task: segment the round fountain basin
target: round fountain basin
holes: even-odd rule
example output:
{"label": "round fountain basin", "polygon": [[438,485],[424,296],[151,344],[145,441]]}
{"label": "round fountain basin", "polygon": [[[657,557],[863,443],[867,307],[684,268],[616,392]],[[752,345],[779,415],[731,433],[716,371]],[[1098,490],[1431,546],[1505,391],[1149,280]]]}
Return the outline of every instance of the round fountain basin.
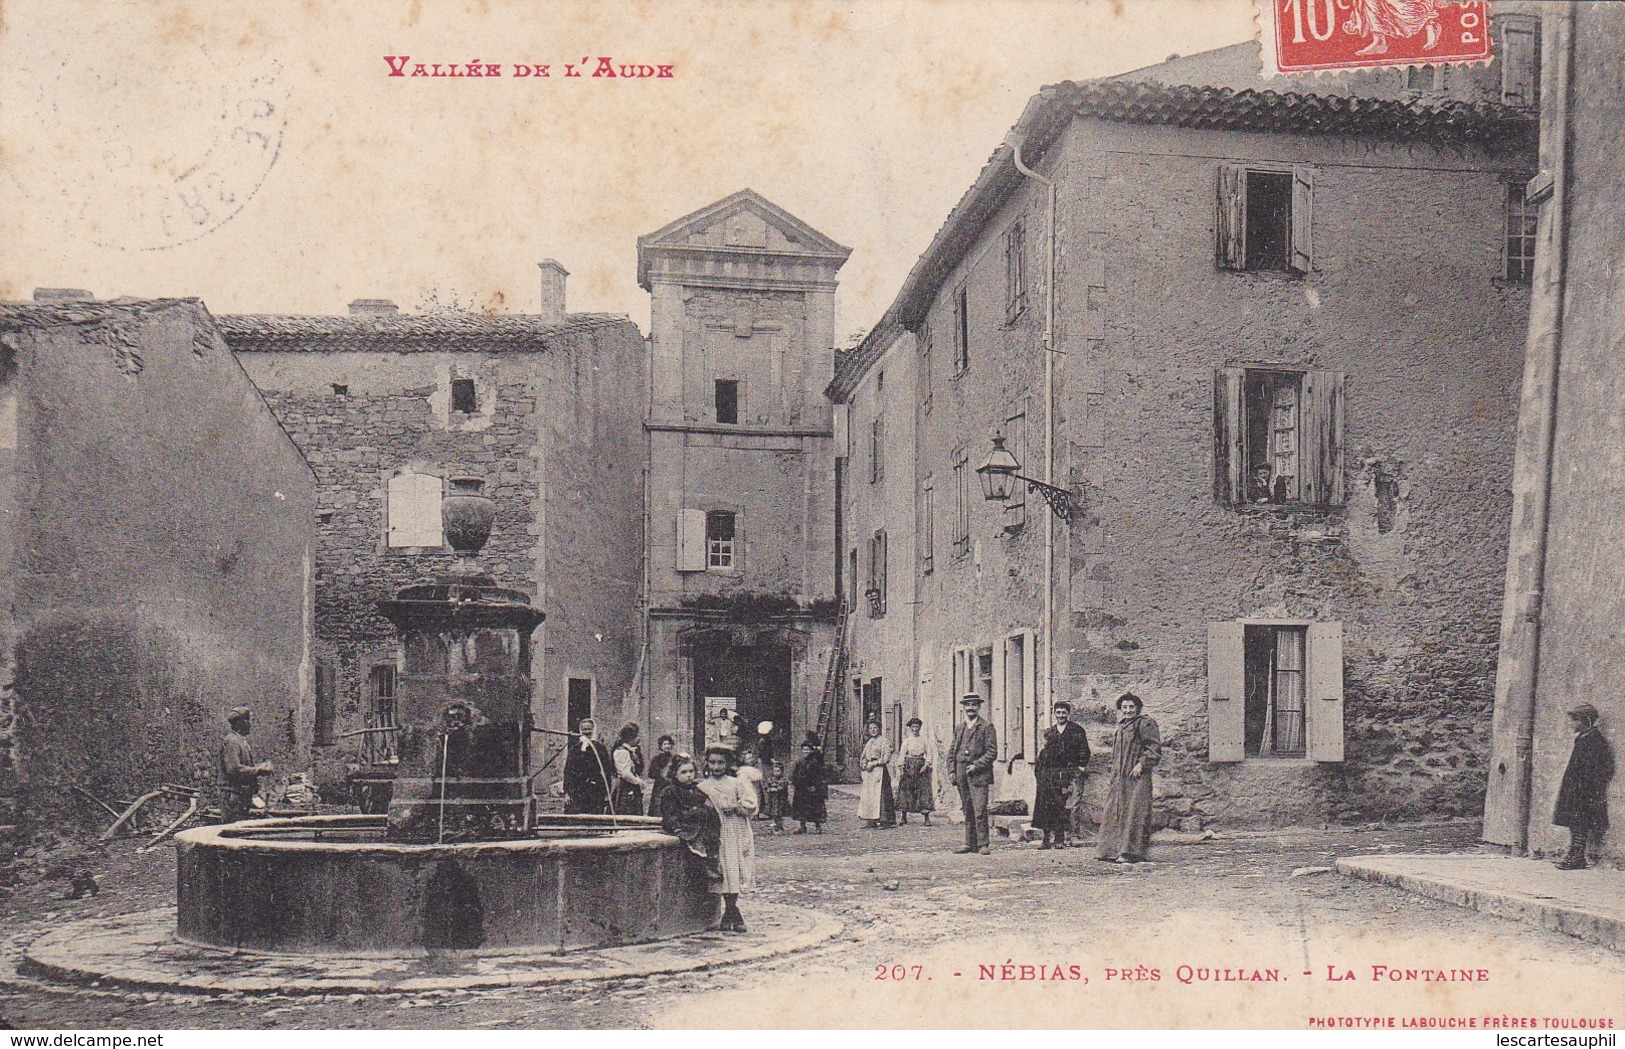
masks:
{"label": "round fountain basin", "polygon": [[349,815],[257,820],[190,830],[177,835],[177,936],[190,944],[280,953],[417,955],[445,950],[498,954],[634,944],[703,931],[715,918],[717,902],[681,841],[659,830],[659,821],[645,817],[543,816],[533,837],[468,843],[412,844],[385,842],[385,816]]}

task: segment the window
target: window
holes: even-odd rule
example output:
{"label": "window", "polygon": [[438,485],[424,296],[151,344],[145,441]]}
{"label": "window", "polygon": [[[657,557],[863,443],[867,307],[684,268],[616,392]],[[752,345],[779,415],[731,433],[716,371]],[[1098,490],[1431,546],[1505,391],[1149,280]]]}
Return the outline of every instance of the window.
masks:
{"label": "window", "polygon": [[865,727],[871,722],[882,723],[883,701],[882,679],[877,677],[860,684],[860,698],[863,723]]}
{"label": "window", "polygon": [[876,408],[877,416],[871,422],[870,445],[871,483],[877,483],[884,479],[884,419],[879,413],[881,409],[877,401]]}
{"label": "window", "polygon": [[333,395],[337,397],[349,397],[349,388],[347,384],[333,383],[331,387]]}
{"label": "window", "polygon": [[1529,283],[1532,279],[1538,218],[1538,206],[1527,203],[1525,183],[1513,182],[1506,187],[1506,221],[1504,267],[1505,280],[1520,283]]}
{"label": "window", "polygon": [[707,569],[731,569],[735,567],[735,534],[736,514],[731,511],[710,511],[705,514]]}
{"label": "window", "polygon": [[925,325],[919,335],[919,397],[922,413],[929,414],[932,402],[932,339],[930,326]]}
{"label": "window", "polygon": [[390,478],[387,487],[387,541],[390,548],[437,548],[443,545],[441,508],[442,482],[440,477],[406,470]]}
{"label": "window", "polygon": [[1025,310],[1027,298],[1027,283],[1025,265],[1025,251],[1024,222],[1018,221],[1007,230],[1005,237],[1006,289],[1007,321],[1013,321]]}
{"label": "window", "polygon": [[475,380],[469,378],[458,378],[451,381],[451,410],[458,413],[471,414],[478,411]]}
{"label": "window", "polygon": [[1501,43],[1499,59],[1501,67],[1501,93],[1504,104],[1523,107],[1535,107],[1539,101],[1540,56],[1539,39],[1540,24],[1537,17],[1506,17],[1500,21]]}
{"label": "window", "polygon": [[998,686],[994,693],[994,709],[990,716],[997,727],[1001,754],[1004,761],[1019,756],[1031,761],[1036,759],[1036,754],[1027,751],[1027,728],[1035,715],[1035,667],[1032,658],[1033,631],[1025,630],[1010,635],[1001,642],[994,657]]}
{"label": "window", "polygon": [[928,476],[923,482],[918,513],[919,517],[916,532],[919,544],[918,556],[921,574],[931,574],[934,569],[934,520],[935,516],[934,479]]}
{"label": "window", "polygon": [[857,548],[853,547],[849,553],[847,606],[849,610],[856,610],[858,602],[859,560],[859,553]]}
{"label": "window", "polygon": [[714,401],[716,422],[720,424],[737,424],[739,420],[739,402],[738,398],[739,384],[737,380],[719,379],[715,381],[715,392]]}
{"label": "window", "polygon": [[1343,457],[1343,374],[1331,371],[1230,367],[1217,369],[1215,377],[1215,497],[1222,505],[1264,505],[1337,506],[1344,504]]}
{"label": "window", "polygon": [[1209,705],[1209,761],[1234,762],[1250,758],[1303,757],[1322,762],[1343,761],[1342,624],[1334,622],[1224,622],[1209,624],[1208,681]]}
{"label": "window", "polygon": [[869,545],[869,574],[866,589],[870,619],[885,617],[887,604],[887,535],[885,529],[880,529],[871,537]]}
{"label": "window", "polygon": [[969,548],[969,530],[971,499],[971,472],[968,467],[967,453],[963,450],[959,450],[954,455],[952,467],[954,490],[954,501],[955,513],[952,539],[955,556],[966,553]]}
{"label": "window", "polygon": [[567,679],[567,709],[566,714],[568,731],[577,731],[581,721],[593,717],[593,702],[594,683],[591,678],[572,677]]}
{"label": "window", "polygon": [[1252,271],[1280,271],[1306,274],[1311,270],[1312,168],[1304,164],[1289,168],[1249,168],[1242,165],[1226,164],[1219,167],[1218,234],[1218,263],[1221,268]]}
{"label": "window", "polygon": [[1428,64],[1408,67],[1406,71],[1406,88],[1410,91],[1439,93],[1447,90],[1448,82],[1448,66]]}
{"label": "window", "polygon": [[363,762],[367,764],[386,764],[398,761],[397,735],[396,666],[392,663],[372,665],[368,671],[365,722],[366,732],[363,737]]}
{"label": "window", "polygon": [[953,295],[953,331],[954,353],[954,373],[956,377],[963,374],[968,368],[969,352],[968,289],[964,286],[960,286]]}
{"label": "window", "polygon": [[334,668],[325,660],[318,660],[315,665],[315,699],[314,746],[332,746],[335,741],[336,703],[336,678]]}

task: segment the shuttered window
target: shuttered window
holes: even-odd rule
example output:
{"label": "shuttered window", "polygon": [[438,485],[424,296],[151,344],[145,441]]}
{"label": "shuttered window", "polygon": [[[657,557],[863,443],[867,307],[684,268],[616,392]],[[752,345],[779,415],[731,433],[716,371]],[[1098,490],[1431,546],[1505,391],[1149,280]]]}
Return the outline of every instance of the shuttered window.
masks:
{"label": "shuttered window", "polygon": [[387,487],[387,521],[388,545],[392,548],[428,547],[437,548],[443,545],[441,505],[442,499],[442,479],[435,475],[404,471],[390,478]]}
{"label": "shuttered window", "polygon": [[1270,504],[1313,506],[1341,506],[1345,500],[1343,441],[1344,374],[1338,371],[1226,367],[1216,369],[1214,384],[1214,485],[1216,502],[1232,506]]}
{"label": "shuttered window", "polygon": [[1221,164],[1218,169],[1217,232],[1217,263],[1221,268],[1234,270],[1279,271],[1307,274],[1312,269],[1313,169],[1308,165],[1256,168],[1240,164]]}
{"label": "shuttered window", "polygon": [[1268,757],[1305,757],[1318,762],[1344,761],[1343,668],[1342,628],[1340,623],[1268,623],[1218,622],[1209,624],[1208,655],[1209,762],[1226,763]]}
{"label": "shuttered window", "polygon": [[870,618],[880,618],[886,614],[887,598],[887,532],[883,529],[876,532],[871,538],[869,546],[869,577],[867,587]]}

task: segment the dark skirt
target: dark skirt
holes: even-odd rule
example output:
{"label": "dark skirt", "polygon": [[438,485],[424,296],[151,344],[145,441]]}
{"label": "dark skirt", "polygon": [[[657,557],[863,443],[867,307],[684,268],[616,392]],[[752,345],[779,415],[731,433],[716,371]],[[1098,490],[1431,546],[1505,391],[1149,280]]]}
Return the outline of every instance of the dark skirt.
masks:
{"label": "dark skirt", "polygon": [[930,771],[923,757],[913,756],[905,759],[902,767],[897,798],[897,810],[903,813],[931,813],[934,809]]}
{"label": "dark skirt", "polygon": [[794,790],[792,797],[792,815],[799,822],[821,824],[827,821],[827,790],[823,788],[799,787]]}
{"label": "dark skirt", "polygon": [[613,804],[613,813],[617,815],[643,815],[643,794],[642,789],[622,782],[616,785],[612,796]]}
{"label": "dark skirt", "polygon": [[881,804],[880,825],[886,827],[894,827],[897,822],[897,812],[891,780],[889,767],[883,767],[881,783]]}
{"label": "dark skirt", "polygon": [[1071,815],[1066,806],[1066,790],[1071,781],[1071,776],[1059,769],[1041,768],[1036,771],[1037,790],[1031,825],[1041,830],[1053,832],[1065,832],[1069,827]]}

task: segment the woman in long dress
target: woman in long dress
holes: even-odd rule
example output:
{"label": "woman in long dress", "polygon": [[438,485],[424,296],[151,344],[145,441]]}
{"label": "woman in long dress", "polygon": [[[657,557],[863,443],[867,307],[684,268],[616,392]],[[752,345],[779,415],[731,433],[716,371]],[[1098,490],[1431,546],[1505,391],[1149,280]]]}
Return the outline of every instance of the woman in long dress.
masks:
{"label": "woman in long dress", "polygon": [[1098,858],[1105,862],[1136,863],[1145,860],[1152,829],[1152,773],[1161,756],[1160,732],[1155,721],[1142,715],[1143,702],[1129,691],[1118,698],[1116,705],[1119,720],[1113,743],[1112,773],[1100,829]]}
{"label": "woman in long dress", "polygon": [[895,825],[895,811],[892,800],[889,768],[893,753],[890,743],[883,736],[878,722],[870,722],[867,727],[868,739],[860,756],[860,771],[862,779],[858,815],[872,829],[884,826],[889,827]]}
{"label": "woman in long dress", "polygon": [[792,769],[791,778],[791,806],[793,818],[800,824],[794,834],[805,834],[809,823],[813,824],[816,833],[822,834],[822,825],[827,819],[828,786],[822,751],[817,745],[816,736],[811,734],[801,747],[801,756]]}
{"label": "woman in long dress", "polygon": [[758,810],[755,788],[728,774],[731,753],[723,748],[713,748],[707,751],[705,759],[705,777],[698,785],[718,814],[720,824],[719,881],[713,891],[722,897],[724,910],[719,927],[721,931],[745,932],[746,928],[737,906],[738,894],[754,888],[755,876],[753,831],[750,823]]}
{"label": "woman in long dress", "polygon": [[922,720],[916,717],[907,722],[908,733],[899,748],[900,770],[897,809],[900,822],[906,825],[908,813],[921,813],[927,827],[934,804],[931,781],[930,747],[921,736]]}
{"label": "woman in long dress", "polygon": [[611,812],[617,815],[642,815],[645,786],[652,786],[651,781],[644,779],[645,764],[639,741],[640,728],[634,723],[627,723],[620,732],[617,742],[611,753],[615,776],[611,797]]}

